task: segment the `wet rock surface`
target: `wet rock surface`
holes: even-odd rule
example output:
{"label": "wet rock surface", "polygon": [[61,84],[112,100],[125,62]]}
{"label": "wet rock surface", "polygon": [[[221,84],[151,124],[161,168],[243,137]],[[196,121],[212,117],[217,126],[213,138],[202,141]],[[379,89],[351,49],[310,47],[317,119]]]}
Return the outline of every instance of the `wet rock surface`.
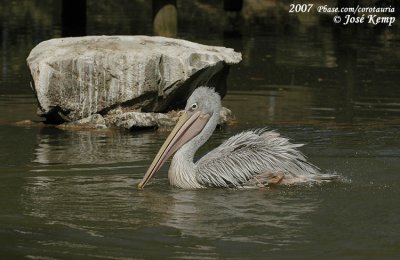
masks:
{"label": "wet rock surface", "polygon": [[[76,123],[91,124],[96,127],[111,126],[126,128],[131,128],[135,125],[141,127],[168,125],[168,116],[159,113],[181,108],[194,88],[206,84],[211,87],[215,87],[222,97],[226,91],[226,78],[228,74],[230,65],[240,62],[242,55],[229,48],[201,45],[187,41],[161,37],[139,36],[89,36],[83,37],[53,39],[38,44],[31,52],[27,60],[32,76],[32,87],[38,100],[39,108],[39,114],[45,118],[48,123]],[[124,113],[114,113],[119,107]]]}
{"label": "wet rock surface", "polygon": [[[175,125],[183,111],[184,110],[176,111],[174,110],[167,113],[144,112],[134,111],[124,112],[121,108],[117,108],[104,117],[99,114],[95,114],[83,119],[70,122],[66,122],[57,126],[58,128],[67,129],[73,129],[77,130],[82,129],[94,129],[117,128],[129,130],[158,129],[172,129]],[[222,106],[220,113],[220,118],[219,125],[229,124],[235,120],[234,116],[230,110]],[[23,125],[27,125],[26,122],[19,122]]]}

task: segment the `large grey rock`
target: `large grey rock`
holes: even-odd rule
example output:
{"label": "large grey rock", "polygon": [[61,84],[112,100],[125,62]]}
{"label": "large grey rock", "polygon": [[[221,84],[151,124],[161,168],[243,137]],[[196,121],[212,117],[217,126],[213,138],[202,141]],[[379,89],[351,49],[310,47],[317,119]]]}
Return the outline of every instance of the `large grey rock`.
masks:
{"label": "large grey rock", "polygon": [[229,69],[229,65],[239,63],[242,55],[228,48],[203,45],[182,40],[160,37],[138,36],[89,36],[84,37],[52,39],[38,44],[31,52],[27,60],[33,80],[32,86],[37,97],[39,105],[39,115],[46,117],[47,121],[54,123],[79,120],[95,114],[100,114],[105,117],[109,111],[119,106],[132,110],[146,112],[164,112],[183,105],[188,96],[195,87],[206,84],[215,88],[223,96],[226,90],[226,79]]}

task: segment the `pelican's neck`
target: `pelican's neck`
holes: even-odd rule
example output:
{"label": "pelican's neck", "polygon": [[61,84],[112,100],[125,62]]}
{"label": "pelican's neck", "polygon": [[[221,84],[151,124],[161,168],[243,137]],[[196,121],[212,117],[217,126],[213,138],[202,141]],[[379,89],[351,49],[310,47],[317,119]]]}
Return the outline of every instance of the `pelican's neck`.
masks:
{"label": "pelican's neck", "polygon": [[171,185],[176,186],[182,188],[202,188],[203,186],[197,182],[196,177],[196,165],[193,161],[195,153],[210,137],[214,131],[218,123],[219,119],[219,112],[215,112],[210,118],[208,122],[199,134],[185,144],[177,151],[173,157],[169,170],[168,175]]}

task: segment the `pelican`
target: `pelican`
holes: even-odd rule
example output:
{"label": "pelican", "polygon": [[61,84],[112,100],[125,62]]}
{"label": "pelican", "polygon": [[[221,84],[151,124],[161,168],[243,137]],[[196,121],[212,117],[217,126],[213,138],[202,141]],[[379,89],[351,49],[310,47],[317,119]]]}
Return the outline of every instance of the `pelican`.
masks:
{"label": "pelican", "polygon": [[265,128],[245,131],[230,138],[194,163],[194,157],[197,150],[207,141],[214,131],[217,125],[221,108],[221,98],[212,88],[204,87],[197,87],[188,100],[183,114],[155,157],[151,165],[138,185],[139,190],[144,187],[170,156],[174,155],[168,173],[168,177],[171,185],[185,189],[192,189],[212,187],[231,188],[247,188],[266,187],[279,184],[291,184],[309,182],[317,183],[335,179],[337,175],[322,174],[318,167],[308,162],[305,157],[297,148],[304,144],[294,144],[276,132]]}

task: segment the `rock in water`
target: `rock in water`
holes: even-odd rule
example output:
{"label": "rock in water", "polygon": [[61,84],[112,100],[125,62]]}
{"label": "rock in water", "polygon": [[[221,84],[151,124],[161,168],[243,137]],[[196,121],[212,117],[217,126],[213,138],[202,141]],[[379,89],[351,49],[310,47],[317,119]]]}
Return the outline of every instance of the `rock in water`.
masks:
{"label": "rock in water", "polygon": [[33,49],[27,59],[33,81],[32,87],[37,97],[39,105],[39,114],[47,119],[51,123],[59,123],[79,120],[95,114],[106,116],[107,112],[119,106],[123,107],[127,110],[138,110],[146,112],[164,112],[170,109],[179,107],[195,87],[206,84],[212,86],[223,96],[226,90],[226,78],[229,71],[229,65],[239,63],[242,55],[229,48],[208,46],[181,40],[161,37],[139,36],[88,36],[84,37],[54,39],[42,42]]}

